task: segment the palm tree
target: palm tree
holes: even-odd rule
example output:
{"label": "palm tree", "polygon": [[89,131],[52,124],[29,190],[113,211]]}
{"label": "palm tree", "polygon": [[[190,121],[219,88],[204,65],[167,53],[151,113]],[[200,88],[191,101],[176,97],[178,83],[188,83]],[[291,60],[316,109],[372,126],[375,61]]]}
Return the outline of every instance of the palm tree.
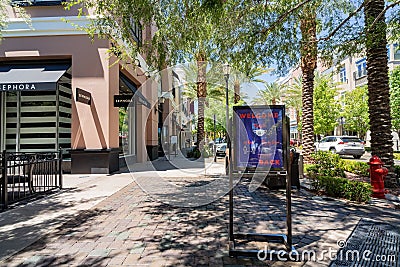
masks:
{"label": "palm tree", "polygon": [[294,79],[294,83],[288,86],[285,102],[285,103],[289,108],[293,108],[295,110],[296,114],[296,122],[299,135],[299,136],[301,140],[301,124],[300,126],[301,121],[302,99],[302,81],[301,77],[297,77]]}
{"label": "palm tree", "polygon": [[261,83],[265,84],[265,81],[259,78],[258,77],[271,71],[273,69],[267,69],[253,66],[248,70],[245,73],[235,69],[232,73],[231,76],[231,80],[233,81],[234,95],[234,104],[237,104],[241,98],[240,95],[241,95],[240,90],[241,85],[245,83]]}
{"label": "palm tree", "polygon": [[256,104],[270,104],[275,105],[279,102],[280,102],[283,97],[285,94],[286,90],[286,86],[282,84],[280,84],[276,82],[271,82],[273,83],[267,84],[266,83],[265,88],[264,90],[260,90],[257,92],[257,96],[254,98],[253,103]]}
{"label": "palm tree", "polygon": [[[191,99],[197,99],[198,103],[197,132],[197,140],[200,151],[203,147],[204,131],[204,112],[205,106],[208,102],[209,99],[214,99],[222,101],[224,94],[224,88],[216,83],[212,82],[215,78],[215,68],[207,69],[207,62],[201,60],[206,58],[205,56],[199,55],[196,62],[188,65],[184,67],[185,79],[187,82],[184,87],[183,95]],[[211,80],[210,84],[207,83],[207,80]]]}
{"label": "palm tree", "polygon": [[302,84],[302,132],[303,158],[305,163],[309,163],[313,162],[312,155],[314,151],[314,139],[313,100],[314,78],[314,74],[317,64],[317,39],[316,34],[317,30],[316,7],[315,3],[307,4],[301,14],[300,23],[301,37],[302,35],[300,52],[301,56]]}
{"label": "palm tree", "polygon": [[396,176],[393,171],[393,150],[392,146],[390,106],[388,70],[386,30],[387,26],[385,22],[385,17],[382,13],[385,7],[385,0],[365,0],[365,7],[364,11],[365,15],[366,43],[367,66],[368,78],[368,100],[370,121],[371,137],[371,143],[372,155],[376,155],[380,157],[389,170],[389,174],[384,182],[387,187],[393,187],[397,185]]}

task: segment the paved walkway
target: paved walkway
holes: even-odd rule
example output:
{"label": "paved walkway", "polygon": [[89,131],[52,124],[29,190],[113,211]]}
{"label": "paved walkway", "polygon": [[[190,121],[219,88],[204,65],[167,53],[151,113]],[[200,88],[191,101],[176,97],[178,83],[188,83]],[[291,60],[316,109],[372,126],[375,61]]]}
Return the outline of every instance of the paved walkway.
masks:
{"label": "paved walkway", "polygon": [[[72,215],[59,217],[55,221],[64,222],[49,230],[47,222],[32,225],[29,233],[40,230],[40,238],[34,243],[13,256],[0,262],[0,266],[164,266],[329,266],[330,258],[320,257],[320,261],[294,262],[282,262],[260,261],[254,259],[230,258],[227,253],[228,231],[228,198],[225,196],[207,205],[192,208],[174,207],[158,202],[144,192],[136,182],[132,182],[109,197],[104,198],[94,206],[81,209]],[[305,191],[301,190],[293,192],[293,231],[295,247],[300,252],[314,248],[317,253],[330,249],[338,249],[337,243],[348,238],[361,218],[368,218],[397,225],[400,223],[400,214],[389,202],[377,201],[368,205],[363,205],[315,197]],[[285,226],[285,196],[283,191],[271,191],[263,187],[254,192],[248,192],[248,180],[244,179],[242,183],[235,188],[235,231],[266,233],[281,233]],[[210,182],[218,169],[222,171],[223,167],[222,163],[212,164],[206,177],[195,168],[183,170],[174,169],[167,161],[158,161],[156,171],[149,170],[143,165],[134,166],[141,178],[153,179],[162,177],[176,183],[189,187],[200,182]],[[126,173],[111,176],[99,177],[91,182],[103,180],[109,185],[118,180],[128,181],[131,177]],[[33,219],[37,214],[58,212],[66,207],[50,205],[52,200],[48,199],[49,205],[29,216]],[[10,224],[8,230],[1,234],[1,239],[14,235],[20,240],[24,240],[24,235],[17,234],[24,226],[16,229]],[[14,212],[0,214],[2,218],[15,216]],[[246,244],[251,247],[260,244]],[[0,243],[0,251],[5,249]]]}

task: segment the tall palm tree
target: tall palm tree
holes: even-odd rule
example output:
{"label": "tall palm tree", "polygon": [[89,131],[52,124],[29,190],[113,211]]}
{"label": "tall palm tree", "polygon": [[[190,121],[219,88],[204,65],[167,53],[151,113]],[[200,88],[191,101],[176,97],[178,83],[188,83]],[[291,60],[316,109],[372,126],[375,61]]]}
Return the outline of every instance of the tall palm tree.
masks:
{"label": "tall palm tree", "polygon": [[271,71],[273,69],[267,69],[253,66],[245,73],[235,69],[232,73],[231,76],[231,80],[233,81],[234,95],[234,104],[237,104],[241,98],[240,95],[241,95],[240,90],[241,85],[245,84],[246,83],[260,83],[265,84],[266,82],[262,79],[258,78],[258,77]]}
{"label": "tall palm tree", "polygon": [[302,105],[302,81],[301,77],[296,77],[291,85],[288,86],[285,102],[285,103],[289,108],[293,108],[295,110],[296,116],[296,121],[298,132],[301,140],[301,129],[300,125]]}
{"label": "tall palm tree", "polygon": [[[208,103],[209,99],[214,99],[222,101],[224,94],[224,88],[217,83],[213,82],[216,78],[215,72],[215,68],[207,69],[207,62],[201,60],[207,58],[203,55],[199,55],[196,62],[188,65],[184,67],[185,79],[187,82],[184,87],[183,94],[184,95],[192,100],[197,99],[198,103],[197,132],[197,141],[199,145],[200,151],[203,147],[204,131],[204,122],[205,118],[204,114],[205,106]],[[211,81],[211,84],[207,83],[207,79]]]}
{"label": "tall palm tree", "polygon": [[300,50],[301,58],[302,82],[302,103],[303,107],[302,112],[302,132],[303,158],[305,163],[309,163],[313,162],[312,158],[312,154],[314,151],[314,141],[313,100],[314,78],[314,74],[317,64],[317,39],[316,35],[317,31],[316,8],[315,2],[310,4],[307,4],[302,12],[300,20],[300,27],[302,39],[301,40],[301,46]]}
{"label": "tall palm tree", "polygon": [[276,82],[271,82],[273,83],[266,84],[264,90],[260,90],[257,92],[257,96],[254,98],[253,103],[256,104],[270,104],[275,105],[282,100],[284,95],[285,95],[286,90],[286,86],[282,84],[280,84]]}
{"label": "tall palm tree", "polygon": [[385,7],[385,0],[365,0],[365,10],[366,46],[368,81],[368,101],[370,118],[371,138],[371,144],[372,154],[380,157],[390,171],[385,182],[386,187],[392,187],[397,185],[396,177],[393,171],[393,150],[392,146],[390,106],[388,70],[386,28],[385,17],[381,15]]}

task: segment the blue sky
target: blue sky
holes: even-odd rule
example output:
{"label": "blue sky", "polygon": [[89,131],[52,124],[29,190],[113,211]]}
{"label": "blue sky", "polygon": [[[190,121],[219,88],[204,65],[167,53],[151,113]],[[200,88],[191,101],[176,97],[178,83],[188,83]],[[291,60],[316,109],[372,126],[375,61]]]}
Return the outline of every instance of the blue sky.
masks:
{"label": "blue sky", "polygon": [[[251,103],[252,99],[256,96],[257,91],[261,89],[264,89],[264,85],[256,83],[252,84],[242,85],[242,91],[246,93],[247,93],[248,97],[247,102]],[[270,83],[274,81],[279,77],[271,73],[267,73],[260,76],[258,78]]]}

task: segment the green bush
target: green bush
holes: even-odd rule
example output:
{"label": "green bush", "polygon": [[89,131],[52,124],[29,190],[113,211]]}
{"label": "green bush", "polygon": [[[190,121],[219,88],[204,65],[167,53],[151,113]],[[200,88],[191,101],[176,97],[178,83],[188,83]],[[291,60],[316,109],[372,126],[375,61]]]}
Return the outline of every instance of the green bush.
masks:
{"label": "green bush", "polygon": [[308,174],[312,177],[320,176],[341,177],[345,177],[342,160],[339,155],[329,152],[319,151],[312,155],[315,162],[315,166],[312,166],[308,168]]}
{"label": "green bush", "polygon": [[196,158],[197,159],[201,157],[201,153],[199,149],[197,148],[196,147],[193,151],[193,158]]}
{"label": "green bush", "polygon": [[370,152],[372,151],[371,147],[365,147],[365,151]]}
{"label": "green bush", "polygon": [[368,171],[369,165],[365,162],[360,162],[349,160],[342,160],[342,165],[344,170],[361,176],[369,176],[369,172]]}
{"label": "green bush", "polygon": [[371,184],[363,182],[354,181],[350,181],[346,184],[345,189],[344,198],[358,202],[366,202],[370,201],[372,192],[372,188]]}
{"label": "green bush", "polygon": [[368,202],[371,198],[372,190],[372,186],[368,183],[356,181],[352,181],[344,178],[338,177],[320,176],[315,179],[314,183],[318,187],[314,187],[314,189],[319,191],[323,191],[329,196],[340,198],[345,198],[353,201],[362,202]]}

